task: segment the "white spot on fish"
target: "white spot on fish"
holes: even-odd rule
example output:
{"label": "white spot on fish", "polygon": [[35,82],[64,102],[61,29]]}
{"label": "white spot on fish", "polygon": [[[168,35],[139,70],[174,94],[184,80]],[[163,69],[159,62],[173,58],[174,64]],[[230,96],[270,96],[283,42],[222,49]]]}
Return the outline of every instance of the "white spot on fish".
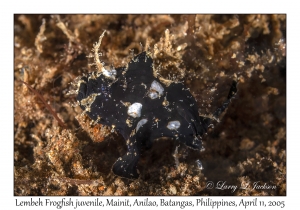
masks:
{"label": "white spot on fish", "polygon": [[109,70],[107,70],[103,68],[102,71],[103,75],[106,77],[114,80],[117,73],[115,69]]}
{"label": "white spot on fish", "polygon": [[142,104],[140,103],[136,103],[138,102],[134,103],[128,107],[128,112],[127,110],[128,115],[134,118],[140,117],[141,116]]}
{"label": "white spot on fish", "polygon": [[146,119],[141,119],[138,123],[136,127],[136,133],[138,131],[140,127],[141,127],[146,123],[149,121]]}
{"label": "white spot on fish", "polygon": [[162,85],[158,82],[155,79],[151,84],[150,90],[149,94],[148,94],[151,99],[155,99],[163,95],[164,89]]}
{"label": "white spot on fish", "polygon": [[168,122],[167,128],[170,130],[177,130],[180,126],[181,125],[179,121],[172,121]]}

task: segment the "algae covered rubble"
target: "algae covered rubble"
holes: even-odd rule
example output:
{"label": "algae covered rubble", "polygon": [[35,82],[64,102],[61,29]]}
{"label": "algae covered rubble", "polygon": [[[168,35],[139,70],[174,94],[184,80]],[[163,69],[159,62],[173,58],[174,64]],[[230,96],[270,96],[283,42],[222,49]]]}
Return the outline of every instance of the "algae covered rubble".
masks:
{"label": "algae covered rubble", "polygon": [[[286,15],[112,15],[25,15],[19,14],[14,16],[14,195],[286,195]],[[238,92],[225,113],[213,125],[203,139],[205,151],[201,152],[189,149],[168,139],[157,140],[151,149],[144,151],[138,166],[141,176],[136,180],[128,180],[113,175],[111,167],[118,157],[126,152],[126,147],[121,135],[107,127],[99,124],[94,125],[79,107],[73,107],[75,96],[66,94],[71,90],[71,84],[78,76],[95,70],[90,54],[94,44],[105,29],[106,33],[102,40],[100,50],[101,54],[100,59],[108,66],[120,67],[126,65],[134,55],[146,50],[150,52],[157,72],[166,79],[177,80],[185,84],[197,100],[200,115],[209,116],[226,99],[232,80],[238,80]],[[249,186],[245,189],[225,189],[221,190],[222,186]],[[209,188],[207,183],[214,183],[216,187]],[[202,163],[203,168],[201,171],[198,160]]]}

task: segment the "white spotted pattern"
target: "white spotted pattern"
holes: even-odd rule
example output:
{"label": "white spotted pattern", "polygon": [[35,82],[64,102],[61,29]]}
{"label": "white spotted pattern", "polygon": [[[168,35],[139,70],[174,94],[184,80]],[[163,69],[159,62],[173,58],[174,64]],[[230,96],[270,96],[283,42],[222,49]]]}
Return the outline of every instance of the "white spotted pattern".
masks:
{"label": "white spotted pattern", "polygon": [[136,133],[138,131],[140,127],[141,127],[146,123],[149,121],[146,119],[141,119],[138,123],[136,127]]}
{"label": "white spotted pattern", "polygon": [[151,85],[149,95],[149,96],[151,99],[155,99],[163,95],[164,89],[162,85],[160,83],[155,80],[151,83]]}
{"label": "white spotted pattern", "polygon": [[107,70],[103,68],[102,71],[103,75],[106,77],[114,80],[117,72],[116,71],[115,69],[111,70]]}
{"label": "white spotted pattern", "polygon": [[135,118],[139,117],[141,116],[142,104],[140,103],[136,103],[138,102],[134,103],[128,107],[128,109],[127,114],[132,117]]}
{"label": "white spotted pattern", "polygon": [[180,126],[181,125],[179,121],[172,121],[168,122],[167,128],[170,130],[177,130]]}

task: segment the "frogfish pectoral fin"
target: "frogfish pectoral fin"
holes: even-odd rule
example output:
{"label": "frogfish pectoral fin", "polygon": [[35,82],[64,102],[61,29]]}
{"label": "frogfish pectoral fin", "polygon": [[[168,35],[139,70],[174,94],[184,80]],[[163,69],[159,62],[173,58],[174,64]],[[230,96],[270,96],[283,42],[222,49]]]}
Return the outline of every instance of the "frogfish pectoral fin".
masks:
{"label": "frogfish pectoral fin", "polygon": [[137,148],[135,144],[132,148],[132,146],[128,145],[128,152],[124,155],[123,156],[118,158],[116,162],[114,164],[112,169],[113,173],[119,176],[130,179],[135,179],[139,177],[139,174],[137,168],[137,164],[140,158],[140,149]]}

